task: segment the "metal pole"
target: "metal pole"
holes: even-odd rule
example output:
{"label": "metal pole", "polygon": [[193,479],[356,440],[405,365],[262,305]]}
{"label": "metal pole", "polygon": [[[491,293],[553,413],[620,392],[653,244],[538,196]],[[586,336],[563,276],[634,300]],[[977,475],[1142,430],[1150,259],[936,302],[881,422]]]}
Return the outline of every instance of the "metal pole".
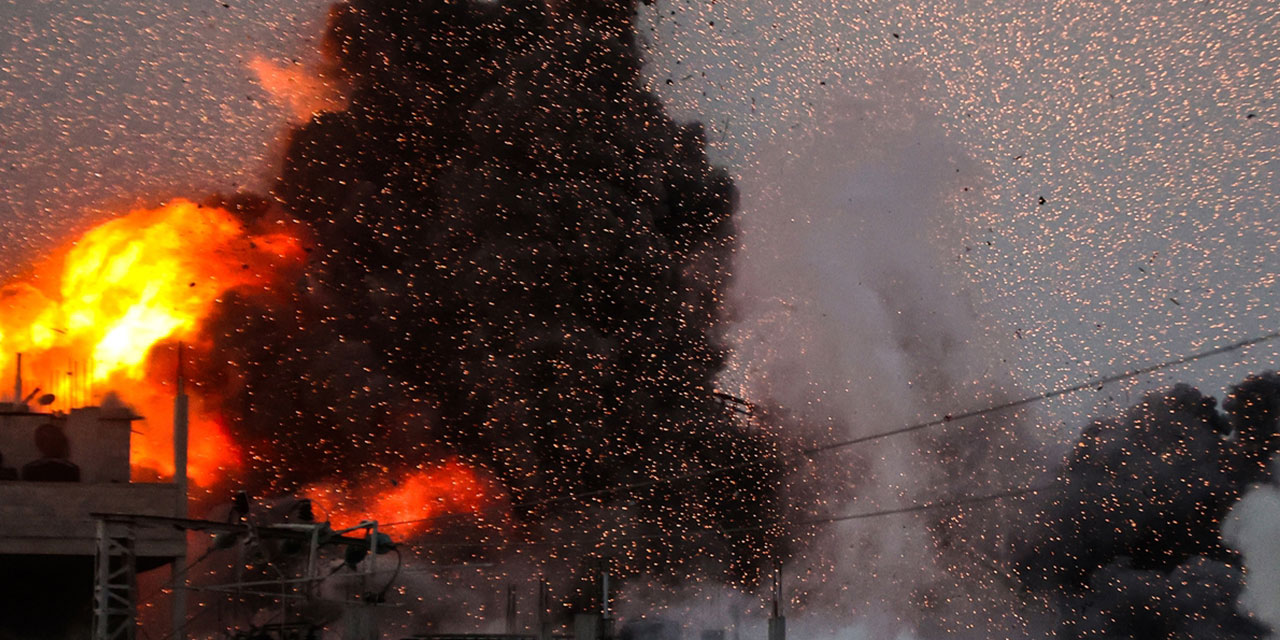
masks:
{"label": "metal pole", "polygon": [[95,640],[134,640],[136,631],[136,560],[132,522],[107,522],[105,518],[98,518],[96,531],[94,613],[92,636]]}
{"label": "metal pole", "polygon": [[182,346],[180,342],[177,347],[178,357],[176,392],[174,403],[173,426],[174,465],[174,481],[178,489],[178,517],[186,518],[188,514],[188,454],[189,404],[188,397],[185,391],[185,383],[182,372]]}
{"label": "metal pole", "polygon": [[509,635],[515,635],[517,630],[517,597],[515,584],[508,584],[506,592],[506,633]]}
{"label": "metal pole", "polygon": [[610,616],[610,576],[607,559],[602,559],[601,564],[602,591],[601,614],[601,622],[599,628],[599,637],[606,639],[612,638],[613,634],[612,623]]}
{"label": "metal pole", "polygon": [[93,640],[108,640],[111,634],[109,613],[110,593],[110,549],[107,536],[107,525],[104,519],[98,519],[96,523],[95,571]]}
{"label": "metal pole", "polygon": [[318,577],[317,571],[319,540],[319,534],[323,525],[314,525],[311,536],[306,577],[308,581],[306,585],[308,595],[313,596],[317,585],[316,581]]}
{"label": "metal pole", "polygon": [[539,624],[538,631],[538,636],[539,640],[551,640],[552,635],[550,617],[550,599],[549,588],[544,577],[539,577],[538,619]]}
{"label": "metal pole", "polygon": [[782,587],[781,582],[781,567],[777,565],[773,579],[773,617],[778,618],[780,615],[780,609],[781,591]]}
{"label": "metal pole", "polygon": [[607,568],[602,568],[602,596],[601,607],[602,617],[604,620],[608,620],[610,615],[609,606],[609,588],[610,590],[609,580],[610,576]]}
{"label": "metal pole", "polygon": [[[177,517],[185,519],[188,515],[188,398],[185,392],[185,384],[182,373],[182,343],[177,345],[177,374],[173,421],[174,479],[177,496]],[[183,640],[187,609],[186,596],[186,579],[184,569],[187,561],[186,546],[186,531],[183,533],[183,551],[173,561],[172,625],[174,640]]]}
{"label": "metal pole", "polygon": [[[375,640],[380,637],[374,609],[376,605],[376,597],[369,598],[365,608],[365,614],[367,617],[367,628],[368,640]],[[377,521],[372,521],[369,531],[370,543],[369,576],[371,580],[374,575],[378,544],[378,538],[379,534]]]}
{"label": "metal pole", "polygon": [[769,619],[768,628],[768,640],[785,640],[786,634],[786,620],[782,613],[782,608],[781,604],[782,596],[782,569],[781,564],[777,564],[775,570],[773,582],[772,607],[772,614]]}

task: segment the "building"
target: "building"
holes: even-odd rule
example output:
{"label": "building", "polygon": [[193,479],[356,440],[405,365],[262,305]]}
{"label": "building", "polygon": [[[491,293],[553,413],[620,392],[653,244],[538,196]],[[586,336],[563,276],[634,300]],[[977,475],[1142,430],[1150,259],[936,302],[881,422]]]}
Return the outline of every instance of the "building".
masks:
{"label": "building", "polygon": [[[130,455],[131,423],[139,418],[125,407],[87,407],[72,409],[69,413],[43,412],[20,401],[0,404],[0,577],[0,640],[90,638],[96,608],[105,609],[94,590],[96,558],[128,556],[127,571],[116,571],[118,582],[132,593],[134,571],[145,571],[171,563],[185,555],[185,533],[176,529],[148,527],[106,539],[107,523],[94,514],[134,514],[173,517],[185,517],[185,482],[145,483],[130,482]],[[117,545],[112,553],[102,554],[100,548],[108,542]],[[133,637],[130,628],[119,637]]]}

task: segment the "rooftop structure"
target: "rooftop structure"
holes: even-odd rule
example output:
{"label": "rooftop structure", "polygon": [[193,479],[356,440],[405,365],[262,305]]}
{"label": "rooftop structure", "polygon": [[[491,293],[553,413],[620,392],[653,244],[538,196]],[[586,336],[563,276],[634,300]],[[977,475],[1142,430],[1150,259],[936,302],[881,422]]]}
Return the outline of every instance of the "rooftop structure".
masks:
{"label": "rooftop structure", "polygon": [[[129,447],[132,421],[138,419],[126,410],[91,407],[74,409],[68,414],[31,412],[24,404],[0,404],[0,498],[0,568],[8,555],[94,556],[96,541],[96,520],[92,513],[121,513],[179,517],[183,515],[178,483],[130,483]],[[180,532],[155,529],[140,532],[135,552],[145,565],[150,558],[163,563],[184,552],[185,541]],[[40,451],[36,436],[59,432],[66,445],[65,457]]]}
{"label": "rooftop structure", "polygon": [[[0,638],[86,638],[93,628],[94,637],[132,639],[136,573],[180,561],[186,556],[186,532],[175,528],[151,527],[123,530],[101,514],[124,514],[176,518],[186,517],[185,440],[174,444],[185,449],[174,459],[178,472],[170,483],[131,482],[130,449],[133,422],[140,418],[123,406],[91,406],[49,413],[27,404],[35,394],[25,397],[18,377],[12,402],[0,403],[0,576]],[[175,431],[185,430],[185,411],[175,410]],[[50,395],[39,402],[42,406],[52,404]]]}

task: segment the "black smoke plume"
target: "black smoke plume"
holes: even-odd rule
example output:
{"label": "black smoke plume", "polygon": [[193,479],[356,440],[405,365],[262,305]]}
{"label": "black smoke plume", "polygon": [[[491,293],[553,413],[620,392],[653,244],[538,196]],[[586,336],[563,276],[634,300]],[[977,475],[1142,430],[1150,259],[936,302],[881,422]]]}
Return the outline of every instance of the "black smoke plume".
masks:
{"label": "black smoke plume", "polygon": [[1280,375],[1272,372],[1249,377],[1230,391],[1219,411],[1216,400],[1187,385],[1152,394],[1120,416],[1089,425],[1015,547],[1015,569],[1028,593],[1048,603],[1060,621],[1055,637],[1160,638],[1260,638],[1268,631],[1253,618],[1240,614],[1235,602],[1245,583],[1241,557],[1221,542],[1222,519],[1250,485],[1268,479],[1270,458],[1280,446]]}
{"label": "black smoke plume", "polygon": [[[681,578],[696,576],[751,583],[764,563],[783,552],[781,538],[758,527],[783,517],[778,443],[767,427],[749,426],[712,392],[727,354],[720,321],[733,247],[735,188],[725,172],[708,164],[701,126],[675,124],[643,83],[632,29],[635,1],[359,0],[334,8],[328,35],[335,73],[350,85],[348,109],[318,116],[292,133],[274,196],[289,215],[307,223],[313,235],[308,272],[284,300],[273,306],[229,299],[212,333],[228,369],[203,383],[221,390],[238,435],[249,447],[257,486],[283,492],[320,477],[367,477],[457,455],[497,478],[511,503],[528,503],[568,494],[600,491],[588,501],[555,501],[513,510],[512,537],[537,538],[552,530],[589,539],[574,552],[607,556],[621,574],[652,572]],[[691,482],[653,484],[627,493],[601,490],[622,484],[754,461],[763,463]]]}

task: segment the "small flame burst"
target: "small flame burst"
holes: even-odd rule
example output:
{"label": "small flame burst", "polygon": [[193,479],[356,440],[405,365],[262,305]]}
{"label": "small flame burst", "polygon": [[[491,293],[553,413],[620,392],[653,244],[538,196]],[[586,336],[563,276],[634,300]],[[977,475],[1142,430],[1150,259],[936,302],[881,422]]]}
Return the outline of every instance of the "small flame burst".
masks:
{"label": "small flame burst", "polygon": [[302,495],[310,499],[319,509],[317,516],[328,520],[333,527],[339,529],[353,526],[364,520],[374,520],[385,525],[396,524],[398,531],[407,536],[417,535],[429,530],[437,519],[450,515],[478,513],[490,504],[489,494],[485,483],[472,468],[457,460],[448,460],[439,465],[417,469],[398,481],[389,480],[386,474],[371,482],[361,483],[342,481],[312,484],[303,490]]}
{"label": "small flame burst", "polygon": [[340,111],[346,108],[347,100],[342,83],[318,65],[301,65],[287,66],[276,64],[260,56],[255,56],[247,63],[259,84],[275,102],[288,108],[291,118],[297,122],[304,122],[321,113]]}
{"label": "small flame burst", "polygon": [[[171,349],[156,348],[179,341],[193,345],[197,361],[206,339],[200,335],[200,325],[227,291],[268,287],[278,279],[284,265],[301,263],[302,250],[296,235],[286,228],[252,235],[230,211],[177,199],[161,208],[138,210],[99,225],[34,267],[30,273],[0,287],[0,371],[13,371],[15,354],[23,353],[23,378],[55,394],[62,409],[93,403],[110,390],[144,416],[130,445],[135,478],[173,475],[171,420],[172,382],[176,366]],[[239,452],[217,416],[197,396],[191,421],[190,478],[199,486],[212,487],[226,470],[240,467]]]}

